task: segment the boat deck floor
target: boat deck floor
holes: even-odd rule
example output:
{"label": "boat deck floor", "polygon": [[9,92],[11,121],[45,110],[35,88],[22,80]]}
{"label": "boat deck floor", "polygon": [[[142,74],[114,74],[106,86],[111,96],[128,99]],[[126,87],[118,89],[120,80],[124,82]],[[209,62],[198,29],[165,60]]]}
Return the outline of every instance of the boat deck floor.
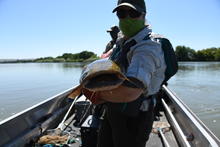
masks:
{"label": "boat deck floor", "polygon": [[[170,147],[177,147],[179,146],[177,142],[166,118],[164,113],[162,112],[160,112],[161,116],[159,120],[158,121],[154,121],[154,123],[153,127],[152,132],[150,135],[148,142],[146,143],[146,147],[163,147],[165,146],[162,139],[161,135],[159,135],[158,128],[163,128],[164,135]],[[71,132],[72,139],[73,138],[76,142],[71,145],[71,147],[80,147],[81,145],[81,139],[80,132],[80,128],[75,128],[73,124],[75,122],[70,122],[74,116],[71,116],[66,122],[65,124],[68,124],[66,128],[66,132],[67,131]]]}
{"label": "boat deck floor", "polygon": [[165,146],[161,137],[158,133],[159,132],[153,133],[155,132],[154,130],[158,128],[158,127],[163,128],[164,135],[167,141],[170,146],[171,147],[177,147],[179,146],[176,140],[172,130],[171,131],[171,127],[170,127],[167,119],[166,118],[164,113],[162,112],[160,112],[161,116],[159,121],[154,121],[152,132],[151,131],[150,137],[147,143],[146,142],[146,147],[163,147]]}

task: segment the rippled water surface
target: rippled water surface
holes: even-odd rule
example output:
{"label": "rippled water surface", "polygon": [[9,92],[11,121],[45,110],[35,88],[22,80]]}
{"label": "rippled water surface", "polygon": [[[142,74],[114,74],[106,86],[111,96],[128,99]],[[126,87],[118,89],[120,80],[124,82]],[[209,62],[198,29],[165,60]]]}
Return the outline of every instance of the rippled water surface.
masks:
{"label": "rippled water surface", "polygon": [[[24,63],[20,64],[0,64],[0,121],[8,117],[44,100],[51,96],[57,94],[78,84],[79,77],[82,69],[81,64],[75,63]],[[175,92],[192,110],[220,139],[220,68],[220,63],[216,62],[185,62],[180,64],[179,72],[169,81],[169,88]]]}
{"label": "rippled water surface", "polygon": [[174,77],[170,80],[169,85],[170,89],[174,91],[191,109],[220,139],[220,63],[218,62],[183,62],[185,63],[180,63],[180,69],[175,77]]}

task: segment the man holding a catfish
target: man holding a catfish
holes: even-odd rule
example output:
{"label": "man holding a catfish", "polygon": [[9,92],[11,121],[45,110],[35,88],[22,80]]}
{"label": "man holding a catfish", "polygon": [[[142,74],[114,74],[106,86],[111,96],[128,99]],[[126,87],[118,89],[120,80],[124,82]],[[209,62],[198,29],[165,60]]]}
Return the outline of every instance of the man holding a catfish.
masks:
{"label": "man holding a catfish", "polygon": [[146,8],[144,0],[119,0],[117,7],[112,11],[117,13],[116,14],[119,20],[119,27],[121,31],[117,40],[116,45],[111,56],[108,58],[118,64],[127,78],[122,84],[115,88],[107,90],[94,92],[84,89],[83,92],[92,102],[97,104],[105,102],[107,109],[99,132],[98,143],[98,147],[144,147],[151,131],[154,116],[153,111],[155,104],[154,94],[158,92],[165,77],[165,72],[166,66],[163,51],[160,43],[150,38],[152,31],[145,23]]}

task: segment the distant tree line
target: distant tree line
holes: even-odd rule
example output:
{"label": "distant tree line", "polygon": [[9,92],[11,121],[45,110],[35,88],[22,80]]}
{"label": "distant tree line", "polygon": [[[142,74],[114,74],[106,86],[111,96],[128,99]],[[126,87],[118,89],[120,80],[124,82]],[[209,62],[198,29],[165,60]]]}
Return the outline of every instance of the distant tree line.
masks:
{"label": "distant tree line", "polygon": [[0,63],[26,63],[35,62],[34,59],[0,59]]}
{"label": "distant tree line", "polygon": [[[0,63],[17,63],[36,62],[90,62],[100,58],[94,53],[89,51],[81,51],[83,52],[73,54],[71,53],[64,53],[63,55],[55,57],[43,57],[35,59],[16,59],[4,60],[0,60]],[[196,51],[195,50],[185,46],[177,46],[175,49],[175,51],[178,61],[220,61],[220,48],[213,47]]]}
{"label": "distant tree line", "polygon": [[46,57],[38,58],[34,61],[37,62],[87,62],[95,60],[99,58],[95,53],[87,51],[81,51],[83,52],[73,54],[71,53],[65,53],[61,56],[58,56],[54,58],[52,57]]}
{"label": "distant tree line", "polygon": [[188,47],[182,46],[177,46],[175,51],[178,61],[220,61],[220,48],[216,48],[214,47],[196,51]]}

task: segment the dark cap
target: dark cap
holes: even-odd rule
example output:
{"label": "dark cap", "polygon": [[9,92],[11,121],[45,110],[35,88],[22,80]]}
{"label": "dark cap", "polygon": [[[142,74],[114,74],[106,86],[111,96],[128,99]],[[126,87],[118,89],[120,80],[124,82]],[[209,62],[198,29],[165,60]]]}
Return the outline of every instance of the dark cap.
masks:
{"label": "dark cap", "polygon": [[113,10],[113,14],[116,10],[117,11],[118,8],[122,6],[126,6],[130,7],[139,12],[143,12],[146,13],[146,8],[145,1],[143,0],[118,0],[118,2],[117,7]]}
{"label": "dark cap", "polygon": [[106,31],[108,32],[119,32],[119,30],[118,26],[112,26],[111,28]]}

